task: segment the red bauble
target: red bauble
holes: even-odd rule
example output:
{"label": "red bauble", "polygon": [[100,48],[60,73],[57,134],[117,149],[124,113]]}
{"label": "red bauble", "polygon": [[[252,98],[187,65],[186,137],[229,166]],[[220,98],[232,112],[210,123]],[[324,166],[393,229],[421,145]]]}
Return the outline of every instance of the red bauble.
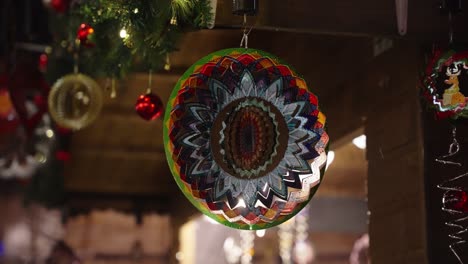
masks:
{"label": "red bauble", "polygon": [[447,209],[459,212],[468,213],[468,195],[466,191],[462,190],[452,190],[445,193],[444,192],[443,201],[443,205],[445,209]]}
{"label": "red bauble", "polygon": [[66,162],[70,160],[71,158],[71,156],[70,152],[62,150],[58,150],[60,151],[56,151],[55,155],[57,160],[59,160],[63,162]]}
{"label": "red bauble", "polygon": [[91,47],[95,44],[90,41],[90,37],[94,32],[94,30],[90,25],[83,23],[79,26],[77,33],[77,38],[80,42],[80,44],[87,47]]}
{"label": "red bauble", "polygon": [[160,98],[156,95],[152,93],[148,93],[144,95],[140,95],[135,105],[135,109],[138,114],[144,119],[148,121],[156,119],[162,115],[163,111],[163,104]]}
{"label": "red bauble", "polygon": [[38,66],[40,71],[43,72],[45,72],[47,70],[48,62],[48,57],[46,53],[44,53],[40,55],[39,58]]}
{"label": "red bauble", "polygon": [[43,0],[44,5],[49,8],[50,8],[59,13],[65,13],[68,9],[70,2],[69,0]]}

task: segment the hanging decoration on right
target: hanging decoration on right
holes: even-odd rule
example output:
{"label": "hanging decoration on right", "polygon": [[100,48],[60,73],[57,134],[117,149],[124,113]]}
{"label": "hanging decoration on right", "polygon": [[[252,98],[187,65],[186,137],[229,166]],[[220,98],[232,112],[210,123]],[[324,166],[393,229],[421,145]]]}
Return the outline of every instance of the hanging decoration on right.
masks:
{"label": "hanging decoration on right", "polygon": [[442,50],[438,49],[434,51],[425,71],[425,76],[423,80],[424,97],[428,100],[430,107],[434,109],[439,120],[440,119],[449,118],[456,119],[461,117],[468,118],[468,49],[454,49]]}

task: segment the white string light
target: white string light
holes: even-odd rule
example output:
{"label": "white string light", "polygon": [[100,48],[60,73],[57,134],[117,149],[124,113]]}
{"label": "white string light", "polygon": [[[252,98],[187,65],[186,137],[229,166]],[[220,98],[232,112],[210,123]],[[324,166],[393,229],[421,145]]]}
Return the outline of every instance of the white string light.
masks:
{"label": "white string light", "polygon": [[128,36],[127,31],[123,28],[122,28],[119,33],[119,36],[123,39],[127,38]]}

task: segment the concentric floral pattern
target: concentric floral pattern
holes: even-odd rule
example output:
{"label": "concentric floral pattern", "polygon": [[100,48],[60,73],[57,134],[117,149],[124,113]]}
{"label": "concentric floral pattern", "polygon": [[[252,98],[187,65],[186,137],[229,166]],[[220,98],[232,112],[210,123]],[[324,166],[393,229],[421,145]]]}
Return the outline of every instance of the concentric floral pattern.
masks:
{"label": "concentric floral pattern", "polygon": [[325,116],[319,111],[317,98],[307,90],[306,82],[286,65],[271,55],[258,50],[248,49],[228,49],[211,54],[197,62],[184,74],[175,87],[168,104],[165,118],[164,137],[168,162],[175,179],[182,191],[193,204],[205,214],[225,225],[241,229],[262,229],[277,225],[292,217],[306,205],[320,184],[326,159],[326,150],[329,139],[325,129]]}

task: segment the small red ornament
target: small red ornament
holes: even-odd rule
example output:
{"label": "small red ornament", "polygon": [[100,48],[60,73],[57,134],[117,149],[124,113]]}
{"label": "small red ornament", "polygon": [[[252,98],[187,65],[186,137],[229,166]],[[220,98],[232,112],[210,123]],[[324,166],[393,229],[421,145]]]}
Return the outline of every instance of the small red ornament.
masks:
{"label": "small red ornament", "polygon": [[56,159],[60,161],[65,162],[69,161],[71,159],[71,155],[70,152],[62,150],[60,150],[55,153]]}
{"label": "small red ornament", "polygon": [[46,72],[48,64],[48,57],[46,53],[44,53],[40,55],[39,58],[38,66],[40,71],[42,72]]}
{"label": "small red ornament", "polygon": [[47,7],[52,9],[56,12],[60,13],[64,13],[68,10],[70,2],[70,0],[43,0],[44,5]]}
{"label": "small red ornament", "polygon": [[93,33],[94,33],[94,30],[90,25],[83,23],[79,26],[77,33],[77,38],[80,42],[80,45],[87,47],[93,47],[94,45],[95,44],[91,42],[90,38]]}
{"label": "small red ornament", "polygon": [[445,209],[464,213],[468,213],[468,195],[466,191],[462,190],[452,190],[446,192],[443,197],[443,204]]}
{"label": "small red ornament", "polygon": [[60,13],[65,13],[67,11],[69,3],[69,1],[65,0],[51,0],[51,7],[56,11]]}
{"label": "small red ornament", "polygon": [[156,95],[150,92],[144,95],[140,95],[135,105],[135,109],[138,114],[144,119],[148,121],[156,119],[162,115],[163,111],[163,104],[160,98]]}

